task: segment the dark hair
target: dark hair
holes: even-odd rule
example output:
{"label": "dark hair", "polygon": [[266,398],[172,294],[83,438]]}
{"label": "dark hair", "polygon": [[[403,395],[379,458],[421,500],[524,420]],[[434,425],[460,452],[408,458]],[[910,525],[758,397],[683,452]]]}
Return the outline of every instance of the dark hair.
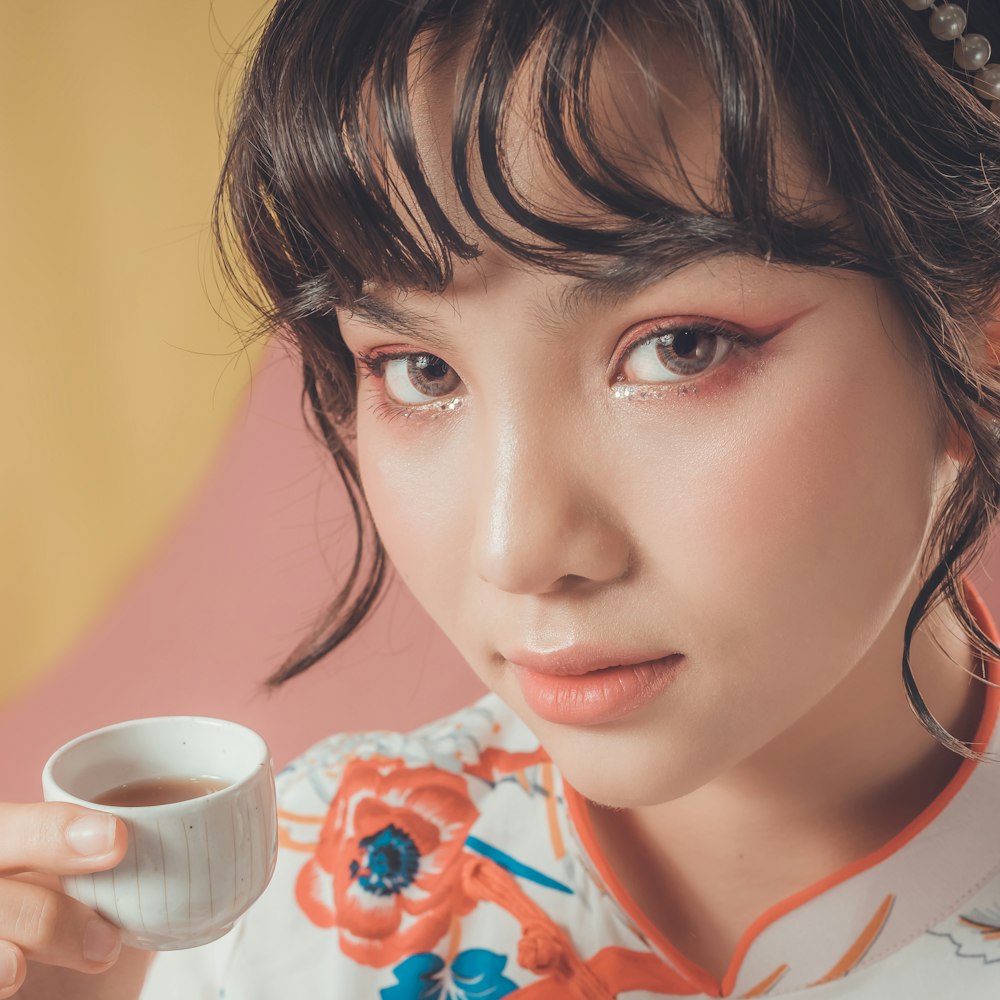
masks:
{"label": "dark hair", "polygon": [[[357,305],[368,284],[442,292],[451,279],[454,259],[475,259],[481,248],[460,232],[431,191],[417,153],[409,105],[409,55],[415,44],[441,60],[466,45],[472,56],[455,100],[451,173],[464,210],[486,237],[523,262],[584,277],[597,259],[612,256],[625,276],[636,261],[657,260],[664,274],[681,262],[725,250],[792,264],[859,270],[891,281],[913,326],[942,429],[949,418],[970,437],[971,450],[933,528],[921,568],[922,587],[906,624],[902,667],[907,697],[926,729],[958,753],[981,758],[939,726],[920,696],[909,667],[913,631],[941,600],[948,600],[981,656],[1000,655],[966,606],[960,576],[983,552],[1000,498],[1000,378],[981,362],[985,331],[1000,297],[1000,123],[952,62],[952,45],[931,38],[925,13],[911,13],[897,0],[330,0],[279,0],[257,40],[239,93],[215,205],[215,230],[227,277],[255,308],[260,332],[276,333],[301,358],[304,411],[335,461],[354,510],[358,546],[348,580],[322,619],[267,683],[278,686],[330,652],[360,625],[379,598],[388,566],[350,450],[357,399],[353,357],[341,339],[334,308]],[[657,82],[649,49],[668,30],[686,41],[700,61],[719,101],[719,186],[714,198],[673,203],[626,172],[608,155],[587,100],[590,69],[610,23],[630,47],[655,102]],[[603,212],[600,225],[578,226],[541,214],[513,190],[504,164],[504,114],[516,72],[543,49],[542,71],[532,78],[539,134],[558,167],[586,204]],[[776,167],[776,131],[781,116],[790,116],[819,172],[851,207],[851,220],[820,220],[782,199]],[[493,200],[531,239],[516,238],[491,224],[474,195],[469,173],[475,155]],[[969,27],[1000,43],[999,5],[972,4]],[[422,216],[400,212],[395,184],[403,184]],[[664,125],[677,176],[687,177]]]}

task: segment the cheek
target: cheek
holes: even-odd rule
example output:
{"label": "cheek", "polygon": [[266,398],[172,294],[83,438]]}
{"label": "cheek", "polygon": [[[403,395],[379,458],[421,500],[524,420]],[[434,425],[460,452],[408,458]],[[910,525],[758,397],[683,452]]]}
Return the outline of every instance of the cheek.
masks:
{"label": "cheek", "polygon": [[726,685],[764,684],[776,698],[833,683],[856,663],[884,625],[910,581],[927,525],[933,472],[933,435],[917,389],[889,353],[867,352],[864,373],[853,362],[859,353],[820,352],[783,365],[741,391],[737,418],[732,405],[704,407],[690,418],[697,431],[685,436],[682,448],[663,445],[663,458],[643,466],[677,471],[645,482],[644,526],[637,531],[651,547],[659,575],[675,592],[681,632],[710,663],[743,665],[723,677]]}
{"label": "cheek", "polygon": [[664,417],[650,412],[635,436],[638,443],[626,454],[629,487],[620,498],[643,556],[636,588],[643,619],[624,623],[649,634],[650,628],[691,657],[691,669],[634,734],[606,740],[596,756],[593,736],[543,729],[543,742],[595,800],[622,806],[667,801],[708,782],[780,735],[816,706],[863,657],[898,607],[917,562],[930,511],[933,438],[917,390],[896,375],[897,360],[870,367],[865,376],[831,356],[787,365],[767,378],[765,392],[747,390],[716,404],[671,411],[670,424],[689,423],[684,435],[663,434]]}
{"label": "cheek", "polygon": [[460,582],[456,577],[456,561],[466,557],[468,546],[465,508],[468,504],[467,478],[463,476],[461,464],[455,466],[455,442],[442,436],[440,428],[420,428],[407,425],[379,425],[367,416],[358,425],[359,468],[368,505],[388,555],[398,573],[420,603],[435,621],[447,628],[447,619],[442,617],[442,610],[453,604]]}

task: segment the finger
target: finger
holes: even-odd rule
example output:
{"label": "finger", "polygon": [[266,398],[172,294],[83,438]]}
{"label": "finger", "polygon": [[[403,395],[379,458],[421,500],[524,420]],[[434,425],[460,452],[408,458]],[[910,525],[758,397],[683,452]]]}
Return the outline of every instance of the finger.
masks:
{"label": "finger", "polygon": [[0,941],[0,1000],[6,1000],[14,995],[21,987],[26,977],[27,969],[27,963],[23,952],[10,942]]}
{"label": "finger", "polygon": [[111,868],[121,860],[127,847],[127,832],[123,823],[111,814],[67,803],[33,803],[29,804],[0,804],[0,877],[32,870],[53,874],[74,874]]}
{"label": "finger", "polygon": [[33,872],[26,872],[13,875],[5,876],[10,880],[20,881],[37,885],[59,892],[64,891],[60,878],[56,875]]}
{"label": "finger", "polygon": [[27,960],[87,972],[103,972],[117,959],[121,949],[121,932],[83,904],[61,893],[19,880],[0,879],[0,941],[16,945]]}

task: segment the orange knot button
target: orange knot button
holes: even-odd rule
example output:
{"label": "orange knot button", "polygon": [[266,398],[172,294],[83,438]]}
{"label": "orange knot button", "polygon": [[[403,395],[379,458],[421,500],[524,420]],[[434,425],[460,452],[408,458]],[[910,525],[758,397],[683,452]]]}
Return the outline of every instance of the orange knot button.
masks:
{"label": "orange knot button", "polygon": [[522,967],[540,975],[553,972],[564,965],[565,953],[565,942],[556,929],[541,920],[531,920],[522,925],[523,932],[518,944],[518,962]]}

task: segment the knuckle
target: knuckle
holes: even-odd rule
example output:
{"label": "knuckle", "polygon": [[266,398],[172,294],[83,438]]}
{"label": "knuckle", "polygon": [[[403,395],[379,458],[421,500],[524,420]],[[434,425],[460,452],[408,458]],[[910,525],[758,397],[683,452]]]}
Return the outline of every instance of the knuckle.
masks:
{"label": "knuckle", "polygon": [[26,823],[22,833],[24,851],[29,857],[34,859],[51,850],[53,844],[58,838],[53,829],[57,820],[53,817],[39,817],[36,821]]}
{"label": "knuckle", "polygon": [[[0,838],[3,842],[3,855],[7,860],[5,867],[19,868],[16,858],[20,857],[24,863],[20,867],[27,867],[60,850],[64,841],[63,830],[67,822],[66,811],[61,804],[49,803],[35,803],[30,805],[0,806]],[[17,844],[17,851],[12,850]]]}
{"label": "knuckle", "polygon": [[45,890],[26,894],[22,900],[15,922],[15,928],[18,942],[29,951],[47,951],[57,942],[61,910],[59,897],[55,893]]}

